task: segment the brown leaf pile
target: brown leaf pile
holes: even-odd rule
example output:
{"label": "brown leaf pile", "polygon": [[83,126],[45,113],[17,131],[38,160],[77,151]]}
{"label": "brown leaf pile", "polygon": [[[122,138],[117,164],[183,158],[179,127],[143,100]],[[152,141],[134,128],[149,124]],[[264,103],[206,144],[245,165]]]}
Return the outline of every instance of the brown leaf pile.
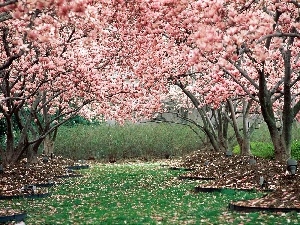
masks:
{"label": "brown leaf pile", "polygon": [[[180,178],[216,178],[212,180],[203,183],[198,187],[203,188],[224,188],[248,190],[269,191],[267,195],[262,198],[253,200],[236,202],[235,204],[242,206],[256,207],[273,208],[300,208],[300,191],[299,184],[300,178],[298,169],[295,175],[290,175],[285,164],[284,163],[250,156],[244,156],[234,155],[231,157],[226,157],[225,153],[222,152],[218,153],[210,151],[198,151],[186,157],[179,163],[173,166],[184,168],[192,168],[196,170],[184,174]],[[265,182],[261,185],[260,181],[262,176]],[[253,165],[253,158],[257,162]]]}
{"label": "brown leaf pile", "polygon": [[[43,157],[40,157],[37,164],[31,165],[27,164],[26,160],[21,160],[17,165],[8,166],[3,169],[3,173],[0,173],[0,196],[8,196],[15,195],[26,194],[22,188],[26,185],[33,185],[60,182],[61,180],[55,176],[66,175],[64,174],[75,173],[72,171],[68,171],[65,167],[69,165],[74,165],[75,163],[74,161],[60,157],[55,157],[51,160],[49,157],[48,162],[43,162]],[[34,193],[41,193],[43,189],[37,189]]]}

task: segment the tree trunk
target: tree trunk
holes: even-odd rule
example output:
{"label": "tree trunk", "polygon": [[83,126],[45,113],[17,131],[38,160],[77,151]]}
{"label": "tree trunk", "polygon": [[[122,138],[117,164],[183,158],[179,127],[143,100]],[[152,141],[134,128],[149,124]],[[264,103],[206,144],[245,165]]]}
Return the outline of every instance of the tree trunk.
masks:
{"label": "tree trunk", "polygon": [[14,133],[13,128],[13,124],[12,117],[6,117],[6,124],[7,128],[6,132],[6,149],[5,153],[4,162],[6,165],[10,164],[14,164],[19,160],[20,160],[22,156],[28,149],[28,144],[29,146],[28,139],[28,132],[31,125],[32,120],[32,116],[30,112],[25,119],[26,122],[24,126],[19,127],[19,138],[17,143],[15,143]]}
{"label": "tree trunk", "polygon": [[54,147],[55,141],[57,136],[58,128],[55,128],[55,130],[47,135],[44,140],[44,154],[49,155],[47,156],[52,156],[54,152]]}
{"label": "tree trunk", "polygon": [[[219,115],[216,115],[216,111],[207,106],[201,106],[200,108],[200,103],[198,99],[188,90],[187,90],[181,82],[177,80],[175,83],[186,95],[191,101],[199,114],[203,123],[203,126],[199,126],[197,127],[201,127],[202,131],[206,134],[212,146],[215,151],[221,151],[219,150],[226,152],[228,149],[228,142],[227,138],[228,126],[228,122],[226,118],[224,119],[222,115],[222,112],[217,113]],[[212,111],[211,115],[211,119],[208,114],[208,109]]]}
{"label": "tree trunk", "polygon": [[38,157],[37,159],[38,153],[38,151],[40,146],[43,141],[44,140],[40,140],[34,143],[35,144],[30,145],[27,151],[27,163],[28,165],[33,164],[37,164],[38,162]]}
{"label": "tree trunk", "polygon": [[[291,66],[291,52],[290,48],[287,48],[287,50],[282,50],[282,54],[284,61],[284,69],[285,67],[284,74],[285,74],[284,79],[284,99],[282,122],[282,129],[281,140],[283,145],[282,152],[282,157],[285,161],[291,157],[291,152],[292,132],[292,128],[294,116],[294,111],[292,107],[292,94],[291,87],[292,89],[291,82],[292,71]],[[290,37],[289,44],[292,44],[294,40],[295,39],[291,38]]]}
{"label": "tree trunk", "polygon": [[[218,133],[218,137],[219,147],[222,152],[224,152],[228,151],[229,147],[228,146],[228,119],[223,115],[222,108],[217,110],[216,109],[217,114],[216,121]],[[227,113],[227,109],[226,108],[228,106],[223,106],[225,107],[224,113]]]}
{"label": "tree trunk", "polygon": [[250,146],[250,131],[248,125],[248,119],[251,102],[247,103],[244,99],[243,104],[243,135],[241,135],[239,130],[237,121],[236,116],[236,112],[232,102],[231,99],[228,99],[227,101],[229,108],[235,134],[236,139],[240,149],[240,154],[243,155],[247,155],[245,156],[251,155]]}
{"label": "tree trunk", "polygon": [[220,151],[220,147],[218,143],[218,142],[213,134],[205,127],[204,128],[204,132],[206,135],[208,139],[214,150],[215,151],[217,152]]}
{"label": "tree trunk", "polygon": [[26,148],[24,145],[24,148],[20,149],[15,149],[11,151],[7,151],[6,154],[6,159],[7,159],[5,163],[5,165],[12,165],[18,162],[21,158]]}
{"label": "tree trunk", "polygon": [[15,164],[20,158],[24,152],[24,148],[23,147],[26,146],[26,137],[25,137],[21,135],[19,142],[22,142],[22,149],[17,147],[21,145],[19,145],[15,147],[14,140],[15,140],[13,132],[12,118],[10,117],[6,117],[6,147],[3,153],[3,164],[6,165]]}
{"label": "tree trunk", "polygon": [[30,145],[27,151],[27,166],[34,164],[37,164],[38,163],[37,156],[37,152],[34,151],[36,150],[34,150],[32,145]]}
{"label": "tree trunk", "polygon": [[241,155],[245,155],[247,156],[251,155],[250,148],[250,127],[248,119],[249,117],[249,113],[252,102],[247,102],[244,98],[243,100],[243,119],[242,117],[243,123],[243,138],[242,142]]}
{"label": "tree trunk", "polygon": [[54,143],[55,143],[52,139],[51,135],[47,135],[44,140],[43,142],[44,144],[44,148],[43,152],[44,154],[49,156],[54,153]]}
{"label": "tree trunk", "polygon": [[12,160],[14,153],[14,138],[13,131],[12,118],[10,117],[5,117],[6,121],[6,149],[4,153],[3,151],[3,164],[6,165],[11,164],[12,162],[11,158]]}
{"label": "tree trunk", "polygon": [[[258,70],[259,74],[259,99],[261,106],[262,113],[269,130],[273,144],[274,148],[275,160],[281,161],[285,161],[291,157],[292,128],[293,120],[296,114],[299,110],[299,107],[296,111],[292,104],[292,78],[291,57],[291,47],[294,42],[295,37],[289,37],[284,41],[287,46],[286,48],[281,48],[279,49],[283,58],[284,62],[283,97],[284,103],[283,102],[282,121],[282,126],[276,126],[276,119],[274,115],[273,106],[273,102],[271,98],[272,92],[267,89],[266,73],[264,69],[264,63],[261,69]],[[277,11],[275,17],[275,22],[277,23],[282,12]],[[266,42],[266,48],[269,49],[272,37],[269,37]],[[292,33],[296,33],[296,29],[293,27],[291,31]]]}
{"label": "tree trunk", "polygon": [[272,127],[268,125],[269,130],[270,134],[274,149],[274,159],[278,161],[282,161],[286,160],[286,153],[285,155],[286,149],[284,148],[286,148],[283,140],[284,140],[281,134],[280,129],[275,126],[276,127]]}
{"label": "tree trunk", "polygon": [[244,137],[242,144],[241,153],[241,155],[249,156],[251,155],[250,142],[250,137]]}

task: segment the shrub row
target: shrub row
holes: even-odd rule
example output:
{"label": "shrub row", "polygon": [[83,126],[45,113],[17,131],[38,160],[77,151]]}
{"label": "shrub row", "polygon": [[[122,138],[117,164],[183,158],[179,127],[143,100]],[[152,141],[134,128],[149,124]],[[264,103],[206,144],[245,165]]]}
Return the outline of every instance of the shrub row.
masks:
{"label": "shrub row", "polygon": [[188,127],[183,125],[173,124],[144,123],[136,125],[130,124],[123,126],[114,125],[110,126],[105,124],[95,125],[88,125],[62,126],[59,130],[55,146],[55,153],[67,157],[75,159],[86,159],[90,158],[115,160],[119,159],[134,158],[142,158],[146,159],[155,158],[168,158],[174,156],[181,156],[201,147],[200,138]]}

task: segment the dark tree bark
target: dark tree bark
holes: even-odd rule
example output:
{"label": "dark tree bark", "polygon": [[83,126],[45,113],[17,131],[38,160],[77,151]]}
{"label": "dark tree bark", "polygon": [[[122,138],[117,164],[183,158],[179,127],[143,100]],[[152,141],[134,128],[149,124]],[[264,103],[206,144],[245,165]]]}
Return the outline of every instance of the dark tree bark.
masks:
{"label": "dark tree bark", "polygon": [[[208,139],[211,145],[215,151],[221,151],[226,152],[228,149],[228,122],[227,117],[222,114],[222,109],[217,109],[219,110],[212,109],[207,106],[199,107],[200,103],[196,97],[189,91],[187,90],[181,82],[177,80],[175,83],[191,101],[196,109],[200,116],[202,121],[202,125],[197,124],[198,127],[204,132]],[[208,115],[208,112],[211,112],[211,115]]]}

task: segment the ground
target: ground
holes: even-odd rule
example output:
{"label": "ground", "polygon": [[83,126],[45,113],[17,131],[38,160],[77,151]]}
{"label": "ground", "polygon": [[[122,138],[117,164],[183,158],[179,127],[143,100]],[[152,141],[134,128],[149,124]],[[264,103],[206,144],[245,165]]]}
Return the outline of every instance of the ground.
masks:
{"label": "ground", "polygon": [[[300,176],[297,170],[295,175],[291,175],[287,169],[287,165],[276,161],[246,156],[233,155],[233,156],[227,158],[225,153],[218,153],[207,150],[207,151],[200,150],[184,158],[179,162],[172,165],[175,168],[180,168],[188,170],[193,170],[183,174],[180,178],[183,179],[208,179],[209,181],[202,184],[195,189],[199,191],[208,191],[224,189],[239,189],[253,191],[264,191],[266,194],[263,198],[252,200],[236,202],[234,206],[250,207],[251,212],[251,207],[262,208],[267,208],[274,211],[283,209],[282,211],[296,210],[300,211],[300,190],[299,186]],[[264,181],[262,186],[262,180]]]}
{"label": "ground", "polygon": [[[240,207],[250,207],[270,209],[300,210],[300,198],[299,183],[300,177],[297,170],[296,175],[290,175],[285,164],[265,159],[234,155],[230,157],[226,157],[225,153],[217,153],[207,150],[202,150],[189,155],[179,160],[167,160],[164,164],[171,168],[180,168],[192,171],[183,172],[179,179],[203,179],[208,181],[195,188],[196,191],[208,191],[225,189],[240,189],[252,191],[262,191],[266,193],[263,198],[245,201],[235,202],[233,206],[237,209]],[[59,183],[61,178],[58,176],[65,176],[74,174],[75,173],[67,170],[66,166],[75,165],[75,162],[71,160],[66,160],[60,157],[45,160],[42,156],[37,165],[28,166],[25,160],[21,161],[18,165],[4,168],[4,171],[0,175],[0,196],[25,195],[31,194],[31,190],[24,190],[24,185],[45,185],[53,183]],[[16,213],[14,211],[0,210],[0,216]],[[36,194],[43,194],[44,188],[38,188],[33,192]],[[264,181],[261,186],[262,176]]]}
{"label": "ground", "polygon": [[[32,191],[38,196],[46,194],[46,189],[38,186],[45,186],[61,182],[60,176],[76,175],[76,172],[69,171],[66,167],[68,165],[73,165],[76,163],[74,161],[60,157],[56,157],[52,159],[45,157],[39,157],[39,163],[34,165],[28,165],[25,159],[19,163],[13,166],[6,167],[1,171],[0,176],[0,198],[8,198],[11,196],[28,196],[33,194]],[[0,209],[0,216],[11,215],[16,213],[13,209]],[[36,189],[32,190],[32,185],[34,185]],[[28,188],[26,188],[26,184]]]}

